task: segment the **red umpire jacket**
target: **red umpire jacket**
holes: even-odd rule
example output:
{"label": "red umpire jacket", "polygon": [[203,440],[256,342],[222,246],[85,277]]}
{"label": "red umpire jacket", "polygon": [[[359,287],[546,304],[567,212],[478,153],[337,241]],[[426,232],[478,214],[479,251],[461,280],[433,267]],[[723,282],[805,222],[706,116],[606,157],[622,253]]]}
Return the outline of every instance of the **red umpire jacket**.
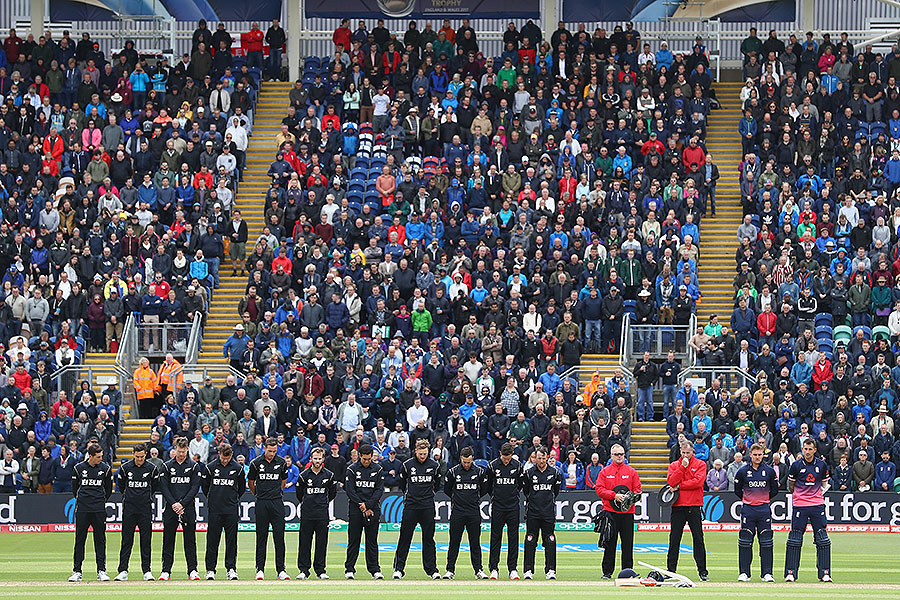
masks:
{"label": "red umpire jacket", "polygon": [[[603,501],[603,508],[608,511],[619,513],[623,512],[614,508],[611,501],[615,498],[616,493],[613,489],[620,485],[624,485],[635,494],[640,495],[642,491],[639,477],[637,471],[632,467],[624,463],[620,465],[613,463],[601,470],[597,477],[596,484],[596,493]],[[624,512],[634,514],[635,510],[633,505],[629,510]]]}
{"label": "red umpire jacket", "polygon": [[670,464],[667,473],[667,483],[671,488],[679,487],[679,496],[672,506],[703,506],[703,489],[706,477],[706,463],[692,455],[687,468],[682,465],[682,457]]}

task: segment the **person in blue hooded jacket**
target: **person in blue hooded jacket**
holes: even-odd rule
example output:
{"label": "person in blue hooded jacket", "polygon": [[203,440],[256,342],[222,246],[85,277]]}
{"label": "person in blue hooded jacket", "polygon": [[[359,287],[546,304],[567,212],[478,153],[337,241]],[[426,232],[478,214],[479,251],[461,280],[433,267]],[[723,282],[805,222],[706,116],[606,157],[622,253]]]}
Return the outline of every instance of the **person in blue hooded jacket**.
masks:
{"label": "person in blue hooded jacket", "polygon": [[782,416],[776,421],[775,428],[776,430],[780,430],[782,424],[786,424],[788,435],[789,433],[792,437],[796,432],[797,423],[790,409],[786,408],[782,411]]}

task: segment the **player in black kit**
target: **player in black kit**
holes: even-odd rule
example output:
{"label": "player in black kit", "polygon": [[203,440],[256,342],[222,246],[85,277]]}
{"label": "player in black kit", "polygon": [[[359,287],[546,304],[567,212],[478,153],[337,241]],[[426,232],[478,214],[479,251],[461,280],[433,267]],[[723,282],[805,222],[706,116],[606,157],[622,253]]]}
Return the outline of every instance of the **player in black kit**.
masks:
{"label": "player in black kit", "polygon": [[304,471],[296,483],[296,494],[300,504],[300,545],[298,555],[298,566],[299,572],[297,579],[307,579],[310,575],[310,559],[313,539],[315,535],[315,556],[311,564],[319,579],[329,579],[326,570],[326,558],[329,516],[329,503],[336,497],[337,487],[333,473],[324,467],[324,451],[320,446],[311,451],[311,466]]}
{"label": "player in black kit", "polygon": [[174,561],[175,542],[178,526],[182,526],[184,550],[190,580],[200,580],[197,570],[196,519],[195,499],[199,491],[201,478],[200,466],[188,457],[188,440],[182,436],[174,440],[175,457],[166,463],[160,477],[160,489],[165,502],[163,514],[163,528],[162,571],[158,580],[168,582]]}
{"label": "player in black kit", "polygon": [[379,565],[378,534],[380,519],[380,503],[383,492],[383,474],[381,466],[373,462],[373,447],[367,443],[359,446],[359,460],[347,468],[345,488],[348,498],[349,523],[348,528],[348,541],[345,565],[345,579],[354,579],[362,533],[365,532],[365,549],[366,567],[374,579],[379,580],[384,578]]}
{"label": "player in black kit", "polygon": [[288,470],[285,459],[277,455],[277,438],[270,437],[265,440],[264,453],[253,460],[250,464],[247,476],[249,489],[256,497],[255,505],[256,525],[256,580],[264,579],[267,550],[268,533],[271,526],[275,550],[275,560],[278,580],[286,580],[290,579],[286,572],[285,553],[285,519],[283,491],[288,474]]}
{"label": "player in black kit", "polygon": [[246,488],[244,469],[234,458],[231,444],[223,443],[218,446],[218,459],[202,467],[201,487],[207,498],[208,510],[208,524],[205,562],[207,571],[206,580],[214,580],[218,555],[219,542],[223,529],[225,533],[225,564],[228,580],[237,580],[236,562],[237,558],[237,540],[240,500]]}
{"label": "player in black kit", "polygon": [[150,581],[154,579],[151,569],[152,504],[154,495],[158,490],[160,472],[155,465],[147,460],[147,444],[139,443],[134,446],[132,459],[122,464],[117,473],[117,484],[123,498],[122,521],[122,533],[118,574],[115,581],[127,581],[129,563],[134,541],[135,527],[139,530],[141,564],[144,581]]}
{"label": "player in black kit", "polygon": [[556,579],[556,543],[555,532],[556,510],[555,501],[560,491],[562,479],[556,468],[548,465],[548,451],[543,446],[536,451],[536,466],[525,473],[524,478],[523,492],[526,498],[526,535],[524,553],[524,580],[533,579],[536,549],[539,534],[543,542],[545,558],[545,573],[548,580]]}
{"label": "player in black kit", "polygon": [[522,466],[514,457],[514,447],[508,441],[501,446],[500,457],[491,462],[486,472],[486,493],[491,496],[491,526],[489,564],[490,579],[498,579],[499,564],[504,525],[507,529],[507,566],[510,580],[519,580],[517,569],[520,514],[519,493],[522,487]]}
{"label": "player in black kit", "polygon": [[435,526],[435,516],[434,499],[435,493],[440,487],[442,479],[439,470],[439,464],[429,457],[430,445],[428,441],[421,439],[416,442],[415,455],[404,463],[400,473],[399,488],[405,492],[405,499],[400,534],[395,555],[393,579],[402,579],[412,539],[416,525],[421,526],[423,566],[426,573],[433,579],[441,579],[437,568],[436,549],[434,538]]}
{"label": "player in black kit", "polygon": [[98,581],[110,581],[106,571],[106,502],[112,492],[113,485],[111,468],[102,459],[102,450],[98,443],[90,443],[87,448],[87,459],[78,464],[74,468],[72,480],[72,492],[76,500],[75,525],[75,540],[73,558],[73,572],[68,581],[77,582],[82,581],[82,568],[88,531],[92,528]]}
{"label": "player in black kit", "polygon": [[463,531],[468,533],[470,559],[477,579],[486,579],[487,575],[483,572],[482,554],[480,542],[481,517],[480,510],[480,499],[485,491],[485,476],[482,468],[474,464],[474,452],[471,447],[464,447],[460,453],[460,463],[452,468],[448,472],[444,486],[444,492],[451,500],[451,510],[449,526],[450,536],[446,570],[444,579],[453,579],[455,575],[455,567],[459,552]]}

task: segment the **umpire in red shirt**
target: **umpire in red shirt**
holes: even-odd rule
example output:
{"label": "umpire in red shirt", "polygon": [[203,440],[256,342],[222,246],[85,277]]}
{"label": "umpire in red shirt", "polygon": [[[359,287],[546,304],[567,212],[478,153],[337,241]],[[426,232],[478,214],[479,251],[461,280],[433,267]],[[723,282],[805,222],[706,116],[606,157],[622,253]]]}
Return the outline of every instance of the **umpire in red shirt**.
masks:
{"label": "umpire in red shirt", "polygon": [[625,463],[625,450],[620,444],[614,444],[610,449],[612,462],[598,474],[596,482],[596,493],[603,501],[603,509],[610,513],[613,529],[605,548],[602,564],[603,579],[611,579],[615,564],[617,540],[621,538],[622,569],[633,568],[634,514],[634,507],[632,503],[627,510],[620,510],[621,503],[626,499],[626,492],[630,491],[639,497],[642,492],[640,480],[636,470]]}
{"label": "umpire in red shirt", "polygon": [[667,479],[668,486],[679,490],[678,499],[672,504],[671,517],[671,526],[667,559],[667,569],[676,573],[683,530],[686,523],[690,529],[693,540],[693,554],[701,581],[708,581],[708,573],[706,563],[706,554],[702,526],[703,489],[706,477],[706,463],[695,457],[693,443],[685,442],[680,446],[681,458],[671,463],[668,468]]}

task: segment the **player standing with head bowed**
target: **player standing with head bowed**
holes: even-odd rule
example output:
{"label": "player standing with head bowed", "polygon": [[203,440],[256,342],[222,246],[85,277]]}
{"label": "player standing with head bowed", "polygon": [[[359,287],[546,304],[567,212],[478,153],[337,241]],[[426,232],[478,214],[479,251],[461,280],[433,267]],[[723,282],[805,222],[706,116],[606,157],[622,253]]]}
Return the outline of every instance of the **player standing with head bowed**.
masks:
{"label": "player standing with head bowed", "polygon": [[[337,486],[333,473],[324,467],[324,448],[318,447],[311,451],[311,466],[302,472],[296,484],[296,494],[300,504],[300,545],[298,553],[298,579],[306,579],[310,577],[310,566],[314,569],[318,578],[324,580],[329,578],[326,571],[326,561],[329,515],[329,504],[336,496]],[[312,550],[313,537],[315,537],[315,554],[311,564],[310,558]]]}
{"label": "player standing with head bowed", "polygon": [[810,438],[802,444],[802,458],[791,465],[788,477],[788,490],[792,495],[793,512],[790,531],[787,537],[784,576],[786,582],[795,582],[798,575],[803,539],[807,523],[812,526],[817,556],[817,568],[819,581],[832,582],[830,571],[831,559],[831,544],[827,531],[827,522],[824,495],[830,485],[830,474],[827,464],[816,456],[816,442]]}
{"label": "player standing with head bowed", "polygon": [[498,579],[498,573],[504,525],[507,530],[507,566],[510,580],[518,580],[519,576],[517,571],[520,513],[520,491],[523,485],[523,471],[521,463],[514,456],[514,446],[506,441],[500,448],[500,456],[491,462],[486,474],[486,493],[491,496],[491,526],[489,564],[490,579]]}
{"label": "player standing with head bowed", "polygon": [[754,444],[750,450],[750,462],[739,469],[735,475],[734,492],[737,497],[742,500],[741,527],[739,534],[739,582],[750,581],[753,541],[757,536],[759,543],[762,581],[773,582],[773,536],[770,501],[778,492],[778,477],[774,469],[763,462],[764,448],[759,444]]}
{"label": "player standing with head bowed", "polygon": [[154,580],[151,568],[152,505],[154,496],[158,489],[160,473],[156,466],[147,459],[147,446],[143,443],[134,445],[132,459],[122,464],[117,473],[117,484],[123,498],[122,521],[122,532],[117,581],[127,581],[129,563],[134,540],[135,527],[139,530],[141,564],[144,581]]}
{"label": "player standing with head bowed", "polygon": [[535,556],[539,535],[544,547],[546,580],[556,580],[556,538],[555,534],[556,508],[555,502],[562,486],[562,477],[555,467],[548,465],[548,452],[546,447],[542,446],[535,451],[536,465],[524,475],[523,493],[526,499],[526,533],[524,553],[524,579],[529,580],[534,578]]}
{"label": "player standing with head bowed", "polygon": [[182,436],[174,440],[175,457],[166,463],[160,478],[160,490],[165,501],[165,507],[163,513],[163,526],[162,571],[158,580],[168,582],[173,565],[176,536],[179,523],[182,527],[184,551],[190,581],[200,579],[197,567],[196,527],[196,510],[194,501],[200,488],[201,477],[200,466],[188,457],[188,440]]}
{"label": "player standing with head bowed", "polygon": [[112,492],[113,485],[111,468],[102,459],[102,449],[98,443],[90,443],[87,448],[87,459],[78,464],[74,468],[72,480],[72,493],[76,500],[75,517],[75,540],[73,558],[73,572],[68,581],[77,582],[82,581],[82,568],[88,531],[92,528],[98,581],[110,581],[106,571],[106,502]]}
{"label": "player standing with head bowed", "polygon": [[474,450],[470,447],[465,447],[460,454],[460,463],[451,468],[447,475],[443,490],[451,500],[451,510],[449,528],[450,532],[445,579],[453,579],[455,575],[455,567],[459,552],[463,531],[468,535],[470,559],[477,579],[486,579],[487,575],[483,572],[482,554],[480,542],[481,519],[480,508],[480,500],[485,491],[485,479],[484,470],[474,463]]}
{"label": "player standing with head bowed", "polygon": [[363,532],[365,532],[365,551],[366,567],[374,579],[379,580],[384,578],[379,564],[378,533],[380,522],[380,504],[384,489],[382,467],[373,461],[373,447],[368,444],[362,444],[359,448],[359,460],[347,468],[345,487],[349,506],[348,541],[345,564],[345,579],[354,579],[356,564]]}
{"label": "player standing with head bowed", "polygon": [[237,558],[237,540],[240,500],[246,488],[244,469],[233,457],[233,451],[230,444],[224,443],[218,446],[218,459],[202,467],[201,487],[207,498],[208,527],[206,541],[206,580],[214,580],[218,555],[219,543],[223,530],[225,534],[225,564],[228,580],[237,580],[236,562]]}
{"label": "player standing with head bowed", "polygon": [[434,538],[435,526],[434,497],[442,482],[438,463],[429,456],[430,446],[428,440],[420,439],[416,443],[414,456],[404,462],[400,472],[399,487],[405,494],[403,514],[394,563],[393,579],[402,579],[412,539],[417,524],[421,527],[423,569],[433,579],[441,579],[437,568],[436,549]]}
{"label": "player standing with head bowed", "polygon": [[278,580],[289,580],[286,570],[285,555],[285,521],[283,492],[288,475],[288,469],[285,459],[277,455],[277,438],[269,437],[265,441],[264,452],[250,463],[247,475],[249,489],[256,497],[255,506],[256,528],[256,544],[255,559],[257,580],[264,579],[269,529],[271,525],[275,551],[275,560]]}

